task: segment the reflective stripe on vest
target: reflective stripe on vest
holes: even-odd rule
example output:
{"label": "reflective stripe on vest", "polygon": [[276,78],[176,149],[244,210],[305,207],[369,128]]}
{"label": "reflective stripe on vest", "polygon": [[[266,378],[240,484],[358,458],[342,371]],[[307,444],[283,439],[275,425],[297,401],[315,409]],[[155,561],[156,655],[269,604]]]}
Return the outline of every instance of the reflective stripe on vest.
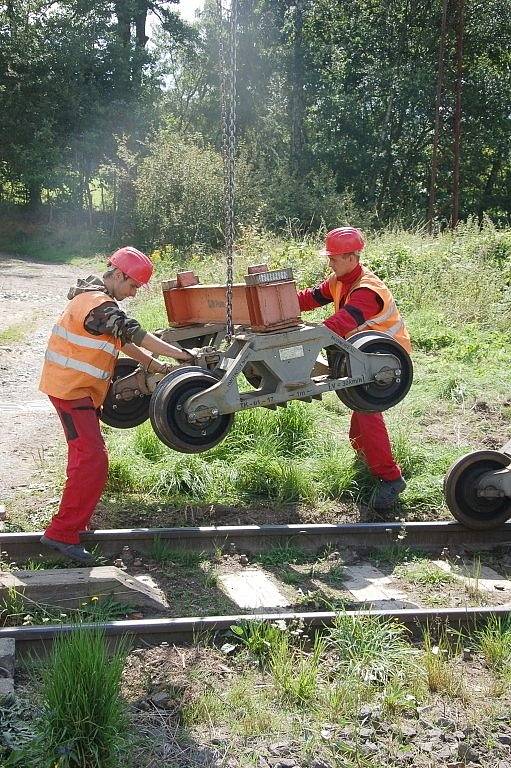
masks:
{"label": "reflective stripe on vest", "polygon": [[46,352],[39,388],[47,394],[65,400],[73,400],[90,396],[96,408],[100,407],[105,399],[114,369],[117,356],[122,345],[121,341],[110,334],[104,333],[97,336],[84,330],[84,321],[91,310],[113,300],[101,291],[80,293],[71,300],[53,328]]}
{"label": "reflective stripe on vest", "polygon": [[393,337],[395,336],[404,328],[404,324],[402,320],[399,320],[399,321],[385,331],[387,334]]}
{"label": "reflective stripe on vest", "polygon": [[373,317],[359,326],[358,325],[357,332],[364,329],[369,326],[385,322],[397,312],[397,308],[394,301],[391,301],[388,307],[388,309],[379,315]]}
{"label": "reflective stripe on vest", "polygon": [[45,354],[45,359],[51,362],[59,365],[65,368],[70,368],[87,374],[95,378],[102,380],[106,380],[111,377],[111,373],[100,369],[90,364],[61,355],[48,349]]}
{"label": "reflective stripe on vest", "polygon": [[51,332],[70,342],[79,346],[101,350],[116,357],[118,353],[116,348],[112,343],[102,340],[98,340],[79,335],[71,332],[56,323]]}
{"label": "reflective stripe on vest", "polygon": [[394,338],[409,352],[411,351],[410,337],[391,293],[387,286],[376,275],[362,265],[362,274],[349,289],[346,295],[342,295],[342,284],[334,274],[330,279],[329,283],[332,297],[337,311],[341,308],[341,300],[344,306],[349,303],[351,294],[359,288],[367,288],[377,294],[383,302],[383,307],[379,314],[365,321],[353,330],[346,334],[346,339],[361,331],[372,330],[383,332]]}

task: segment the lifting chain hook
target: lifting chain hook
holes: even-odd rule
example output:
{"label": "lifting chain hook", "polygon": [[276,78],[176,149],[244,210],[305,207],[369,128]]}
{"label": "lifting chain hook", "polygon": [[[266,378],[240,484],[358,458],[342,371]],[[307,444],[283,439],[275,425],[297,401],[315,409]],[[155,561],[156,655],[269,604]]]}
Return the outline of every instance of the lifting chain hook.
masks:
{"label": "lifting chain hook", "polygon": [[234,218],[235,196],[235,160],[236,138],[236,69],[237,39],[237,0],[231,0],[229,9],[225,14],[221,0],[217,0],[217,4],[219,24],[219,39],[221,75],[220,79],[222,132],[222,149],[224,169],[224,215],[225,245],[227,269],[226,278],[226,341],[230,343],[233,333],[233,284],[234,280],[233,271],[235,225]]}

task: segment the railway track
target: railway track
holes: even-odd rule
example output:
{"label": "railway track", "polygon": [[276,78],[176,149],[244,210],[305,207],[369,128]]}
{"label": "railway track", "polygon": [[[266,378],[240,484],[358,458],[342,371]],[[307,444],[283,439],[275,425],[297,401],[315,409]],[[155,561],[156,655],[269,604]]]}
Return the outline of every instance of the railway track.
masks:
{"label": "railway track", "polygon": [[[310,552],[316,552],[325,547],[380,547],[395,543],[425,551],[448,547],[462,547],[475,550],[482,550],[511,545],[511,522],[494,529],[482,531],[467,528],[456,522],[392,522],[388,523],[261,525],[124,529],[90,531],[83,534],[81,540],[89,548],[93,548],[106,557],[115,556],[126,545],[143,554],[149,552],[156,539],[176,549],[213,553],[218,547],[226,549],[233,546],[240,552],[258,553],[276,545],[294,544]],[[10,533],[0,534],[0,550],[9,558],[15,561],[41,556],[47,559],[53,556],[39,541],[42,532],[29,533]]]}
{"label": "railway track", "polygon": [[[101,530],[85,533],[82,540],[106,558],[118,557],[125,547],[142,556],[147,555],[158,541],[176,552],[227,553],[231,556],[255,556],[278,547],[297,547],[313,556],[322,551],[345,551],[349,548],[364,552],[392,547],[434,553],[447,549],[491,554],[497,547],[501,551],[511,543],[511,523],[490,531],[469,530],[456,523],[442,522],[438,523],[372,523],[345,525],[228,526],[220,527]],[[206,634],[210,636],[225,632],[231,625],[253,620],[299,622],[305,627],[312,628],[331,625],[339,612],[335,610],[266,610],[262,607],[256,611],[218,615],[180,616],[123,620],[80,625],[84,627],[101,627],[112,641],[126,635],[143,644],[188,642]],[[414,630],[428,624],[448,624],[453,627],[467,628],[484,621],[490,616],[507,616],[511,605],[511,593],[499,585],[503,600],[501,604],[483,605],[402,607],[392,598],[368,606],[368,600],[361,600],[360,607],[344,611],[349,616],[370,616],[398,620]],[[7,626],[0,629],[0,638],[15,638],[17,652],[47,649],[56,637],[74,630],[76,625],[46,624],[34,626]],[[0,535],[2,558],[19,563],[38,557],[48,558],[48,553],[39,543],[39,533],[9,533]],[[511,586],[505,574],[502,584]]]}

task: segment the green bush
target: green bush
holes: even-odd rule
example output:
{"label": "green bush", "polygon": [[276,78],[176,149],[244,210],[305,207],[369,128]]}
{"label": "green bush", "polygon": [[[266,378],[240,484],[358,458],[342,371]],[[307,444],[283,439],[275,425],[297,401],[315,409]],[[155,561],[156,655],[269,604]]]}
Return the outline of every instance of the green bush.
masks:
{"label": "green bush", "polygon": [[[154,246],[162,246],[170,242],[173,246],[188,246],[199,242],[213,247],[222,241],[221,228],[219,222],[223,221],[223,168],[221,155],[198,136],[185,136],[166,127],[157,136],[149,148],[149,153],[140,163],[136,185],[137,200],[136,207],[137,227],[142,240]],[[253,206],[249,198],[255,193],[248,181],[249,168],[242,154],[238,160],[237,173],[237,215],[241,220]]]}

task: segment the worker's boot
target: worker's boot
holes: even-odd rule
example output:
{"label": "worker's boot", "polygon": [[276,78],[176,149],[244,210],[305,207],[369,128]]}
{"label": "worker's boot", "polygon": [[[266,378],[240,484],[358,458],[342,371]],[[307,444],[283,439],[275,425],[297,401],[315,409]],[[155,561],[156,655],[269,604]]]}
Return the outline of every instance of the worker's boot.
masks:
{"label": "worker's boot", "polygon": [[405,490],[406,486],[405,480],[401,476],[394,480],[388,481],[380,479],[379,484],[373,495],[371,502],[374,509],[379,510],[386,510],[391,508],[398,499],[400,493]]}
{"label": "worker's boot", "polygon": [[83,565],[94,565],[96,561],[93,555],[80,544],[69,544],[55,540],[42,535],[39,542],[59,552],[63,555]]}

